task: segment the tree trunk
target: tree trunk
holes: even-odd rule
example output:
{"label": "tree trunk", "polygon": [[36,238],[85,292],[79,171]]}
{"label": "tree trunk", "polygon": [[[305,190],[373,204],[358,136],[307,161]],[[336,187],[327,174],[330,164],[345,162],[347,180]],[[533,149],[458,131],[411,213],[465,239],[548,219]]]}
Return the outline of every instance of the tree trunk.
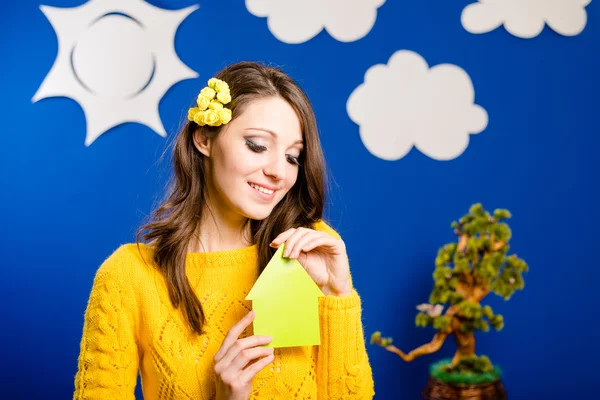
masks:
{"label": "tree trunk", "polygon": [[441,331],[438,331],[434,336],[432,341],[417,348],[406,354],[399,349],[393,345],[385,346],[385,349],[398,355],[405,361],[408,362],[412,361],[416,358],[427,354],[431,354],[438,351],[441,347],[447,337],[449,333]]}
{"label": "tree trunk", "polygon": [[471,357],[475,356],[475,340],[473,332],[461,332],[460,329],[454,330],[454,335],[457,347],[457,350],[452,360],[452,367],[456,366],[462,358],[467,357]]}

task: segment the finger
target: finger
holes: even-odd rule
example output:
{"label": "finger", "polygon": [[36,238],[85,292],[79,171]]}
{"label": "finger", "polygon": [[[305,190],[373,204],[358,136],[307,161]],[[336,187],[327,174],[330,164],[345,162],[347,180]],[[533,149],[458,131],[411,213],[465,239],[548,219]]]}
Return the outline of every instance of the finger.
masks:
{"label": "finger", "polygon": [[250,312],[231,328],[225,338],[220,348],[216,354],[215,353],[214,361],[218,362],[224,355],[232,344],[237,341],[240,335],[246,327],[248,327],[253,320],[255,315],[254,311],[250,311]]}
{"label": "finger", "polygon": [[270,355],[274,353],[274,348],[256,347],[252,348],[248,348],[239,352],[229,365],[229,369],[236,371],[240,371],[246,367],[250,362],[263,357]]}
{"label": "finger", "polygon": [[[239,354],[247,349],[253,348],[267,344],[271,342],[272,338],[268,336],[261,336],[255,335],[250,337],[238,340],[233,344],[229,348],[225,355],[221,358],[220,363],[224,367],[229,366],[232,362]],[[242,365],[239,369],[243,369]]]}
{"label": "finger", "polygon": [[280,234],[272,241],[270,245],[273,247],[277,247],[282,243],[286,241],[291,235],[295,233],[297,229],[295,228],[291,228]]}
{"label": "finger", "polygon": [[314,238],[305,244],[300,250],[307,253],[315,249],[315,248],[327,246],[333,249],[337,249],[340,245],[339,240],[327,234],[319,237]]}
{"label": "finger", "polygon": [[272,362],[274,358],[274,353],[268,356],[258,360],[258,361],[244,369],[240,377],[241,381],[247,383],[251,382],[255,375],[268,365],[268,364]]}
{"label": "finger", "polygon": [[310,234],[314,231],[303,228],[300,228],[292,235],[285,241],[285,246],[283,254],[284,257],[290,257],[290,256],[294,250],[296,243],[303,237]]}
{"label": "finger", "polygon": [[[290,249],[290,253],[289,258],[298,258],[301,252],[304,251],[307,245],[324,236],[329,234],[326,233],[313,231],[306,235],[305,235],[297,240],[292,249]],[[288,249],[288,245],[286,241],[286,249]]]}

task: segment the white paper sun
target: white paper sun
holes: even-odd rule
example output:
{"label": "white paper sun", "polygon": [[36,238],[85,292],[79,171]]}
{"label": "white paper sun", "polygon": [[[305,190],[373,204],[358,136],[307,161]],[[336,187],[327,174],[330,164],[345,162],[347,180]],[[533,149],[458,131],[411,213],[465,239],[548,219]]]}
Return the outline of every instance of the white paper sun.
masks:
{"label": "white paper sun", "polygon": [[33,98],[33,102],[49,97],[68,97],[78,102],[84,111],[87,124],[85,145],[89,146],[101,135],[111,128],[126,122],[136,122],[146,125],[162,136],[167,136],[160,118],[158,106],[161,99],[171,86],[182,80],[197,77],[197,73],[186,66],[178,57],[174,48],[175,33],[183,20],[199,7],[195,5],[179,10],[165,10],[154,6],[142,0],[91,0],[81,6],[70,8],[40,7],[55,30],[58,40],[58,55],[51,69]]}

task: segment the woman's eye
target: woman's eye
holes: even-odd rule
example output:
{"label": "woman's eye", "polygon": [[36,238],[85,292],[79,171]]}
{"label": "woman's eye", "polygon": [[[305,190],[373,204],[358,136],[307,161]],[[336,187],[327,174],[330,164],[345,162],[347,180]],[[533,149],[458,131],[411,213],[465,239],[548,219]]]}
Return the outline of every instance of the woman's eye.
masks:
{"label": "woman's eye", "polygon": [[290,163],[298,166],[300,165],[299,158],[299,157],[292,156],[290,155],[286,155],[287,158]]}
{"label": "woman's eye", "polygon": [[264,146],[259,145],[249,140],[246,140],[246,145],[253,151],[258,153],[266,150],[268,149]]}
{"label": "woman's eye", "polygon": [[[263,152],[267,150],[267,147],[260,145],[259,145],[248,139],[246,139],[246,145],[254,152],[259,153]],[[286,157],[289,163],[299,166],[300,164],[299,157],[294,156],[287,154]]]}

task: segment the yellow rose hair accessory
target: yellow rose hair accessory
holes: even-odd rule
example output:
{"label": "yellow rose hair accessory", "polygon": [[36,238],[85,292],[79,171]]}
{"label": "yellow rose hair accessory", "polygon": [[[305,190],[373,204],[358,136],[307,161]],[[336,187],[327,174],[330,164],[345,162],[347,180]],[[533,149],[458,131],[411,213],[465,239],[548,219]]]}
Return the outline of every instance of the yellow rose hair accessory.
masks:
{"label": "yellow rose hair accessory", "polygon": [[207,125],[212,126],[218,126],[229,123],[233,114],[229,108],[223,106],[231,101],[230,89],[227,83],[221,80],[212,77],[208,82],[208,86],[203,88],[197,98],[197,106],[193,107],[188,110],[188,120],[192,121],[201,126]]}

